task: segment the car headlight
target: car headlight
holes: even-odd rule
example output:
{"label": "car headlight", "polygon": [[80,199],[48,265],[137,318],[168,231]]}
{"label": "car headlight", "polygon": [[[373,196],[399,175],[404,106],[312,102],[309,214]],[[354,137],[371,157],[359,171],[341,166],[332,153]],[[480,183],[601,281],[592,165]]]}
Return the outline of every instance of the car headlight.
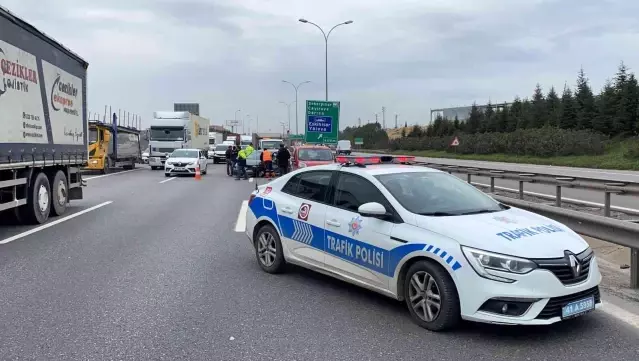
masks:
{"label": "car headlight", "polygon": [[307,167],[307,164],[302,162],[300,162],[299,165],[300,168],[304,168]]}
{"label": "car headlight", "polygon": [[499,254],[462,246],[461,249],[471,266],[479,276],[493,280],[512,284],[515,280],[500,276],[494,271],[516,274],[526,274],[537,268],[536,264],[529,260],[512,256]]}

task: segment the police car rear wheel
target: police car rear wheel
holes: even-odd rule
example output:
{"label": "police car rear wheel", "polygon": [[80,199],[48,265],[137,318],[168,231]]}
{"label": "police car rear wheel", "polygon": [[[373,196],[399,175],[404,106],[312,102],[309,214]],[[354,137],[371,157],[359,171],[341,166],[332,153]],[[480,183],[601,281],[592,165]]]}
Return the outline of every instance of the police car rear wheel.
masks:
{"label": "police car rear wheel", "polygon": [[257,259],[260,266],[263,270],[269,273],[278,273],[283,270],[285,265],[280,238],[278,234],[274,228],[268,225],[266,225],[259,230],[257,234],[255,247]]}
{"label": "police car rear wheel", "polygon": [[405,280],[404,290],[406,303],[413,318],[419,326],[434,331],[442,331],[453,327],[460,321],[460,313],[459,300],[454,283],[446,271],[434,263],[425,261],[418,261],[409,268]]}

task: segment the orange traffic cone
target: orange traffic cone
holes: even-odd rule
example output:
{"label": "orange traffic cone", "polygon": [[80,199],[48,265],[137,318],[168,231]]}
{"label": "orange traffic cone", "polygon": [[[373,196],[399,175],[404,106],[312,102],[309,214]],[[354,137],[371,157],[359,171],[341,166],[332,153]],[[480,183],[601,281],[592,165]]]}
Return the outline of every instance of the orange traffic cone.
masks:
{"label": "orange traffic cone", "polygon": [[200,168],[199,164],[196,165],[195,174],[195,180],[200,180],[202,179],[201,175]]}

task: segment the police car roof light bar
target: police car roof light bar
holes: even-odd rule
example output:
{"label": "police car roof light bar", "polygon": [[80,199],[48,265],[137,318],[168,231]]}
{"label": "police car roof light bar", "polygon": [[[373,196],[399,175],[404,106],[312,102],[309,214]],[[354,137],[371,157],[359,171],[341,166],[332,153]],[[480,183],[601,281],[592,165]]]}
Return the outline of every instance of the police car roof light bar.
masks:
{"label": "police car roof light bar", "polygon": [[341,163],[343,165],[348,165],[353,164],[361,166],[376,164],[387,164],[391,163],[398,164],[406,164],[414,161],[415,157],[413,156],[398,156],[386,155],[378,156],[372,155],[374,156],[338,156],[335,158],[337,163]]}

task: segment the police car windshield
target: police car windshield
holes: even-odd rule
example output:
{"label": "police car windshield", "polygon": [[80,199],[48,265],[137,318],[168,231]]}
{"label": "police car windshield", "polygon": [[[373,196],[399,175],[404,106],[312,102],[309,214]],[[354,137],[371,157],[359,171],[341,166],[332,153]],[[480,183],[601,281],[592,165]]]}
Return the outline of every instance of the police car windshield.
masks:
{"label": "police car windshield", "polygon": [[408,173],[395,173],[375,176],[401,205],[409,211],[416,214],[430,216],[454,216],[496,212],[509,208],[497,202],[471,185],[456,177],[446,173],[430,172],[412,172]]}
{"label": "police car windshield", "polygon": [[198,158],[198,152],[194,150],[185,150],[179,149],[181,150],[176,150],[169,156],[172,158]]}
{"label": "police car windshield", "polygon": [[328,149],[312,149],[314,148],[306,149],[299,149],[299,160],[306,161],[333,161],[333,153]]}

